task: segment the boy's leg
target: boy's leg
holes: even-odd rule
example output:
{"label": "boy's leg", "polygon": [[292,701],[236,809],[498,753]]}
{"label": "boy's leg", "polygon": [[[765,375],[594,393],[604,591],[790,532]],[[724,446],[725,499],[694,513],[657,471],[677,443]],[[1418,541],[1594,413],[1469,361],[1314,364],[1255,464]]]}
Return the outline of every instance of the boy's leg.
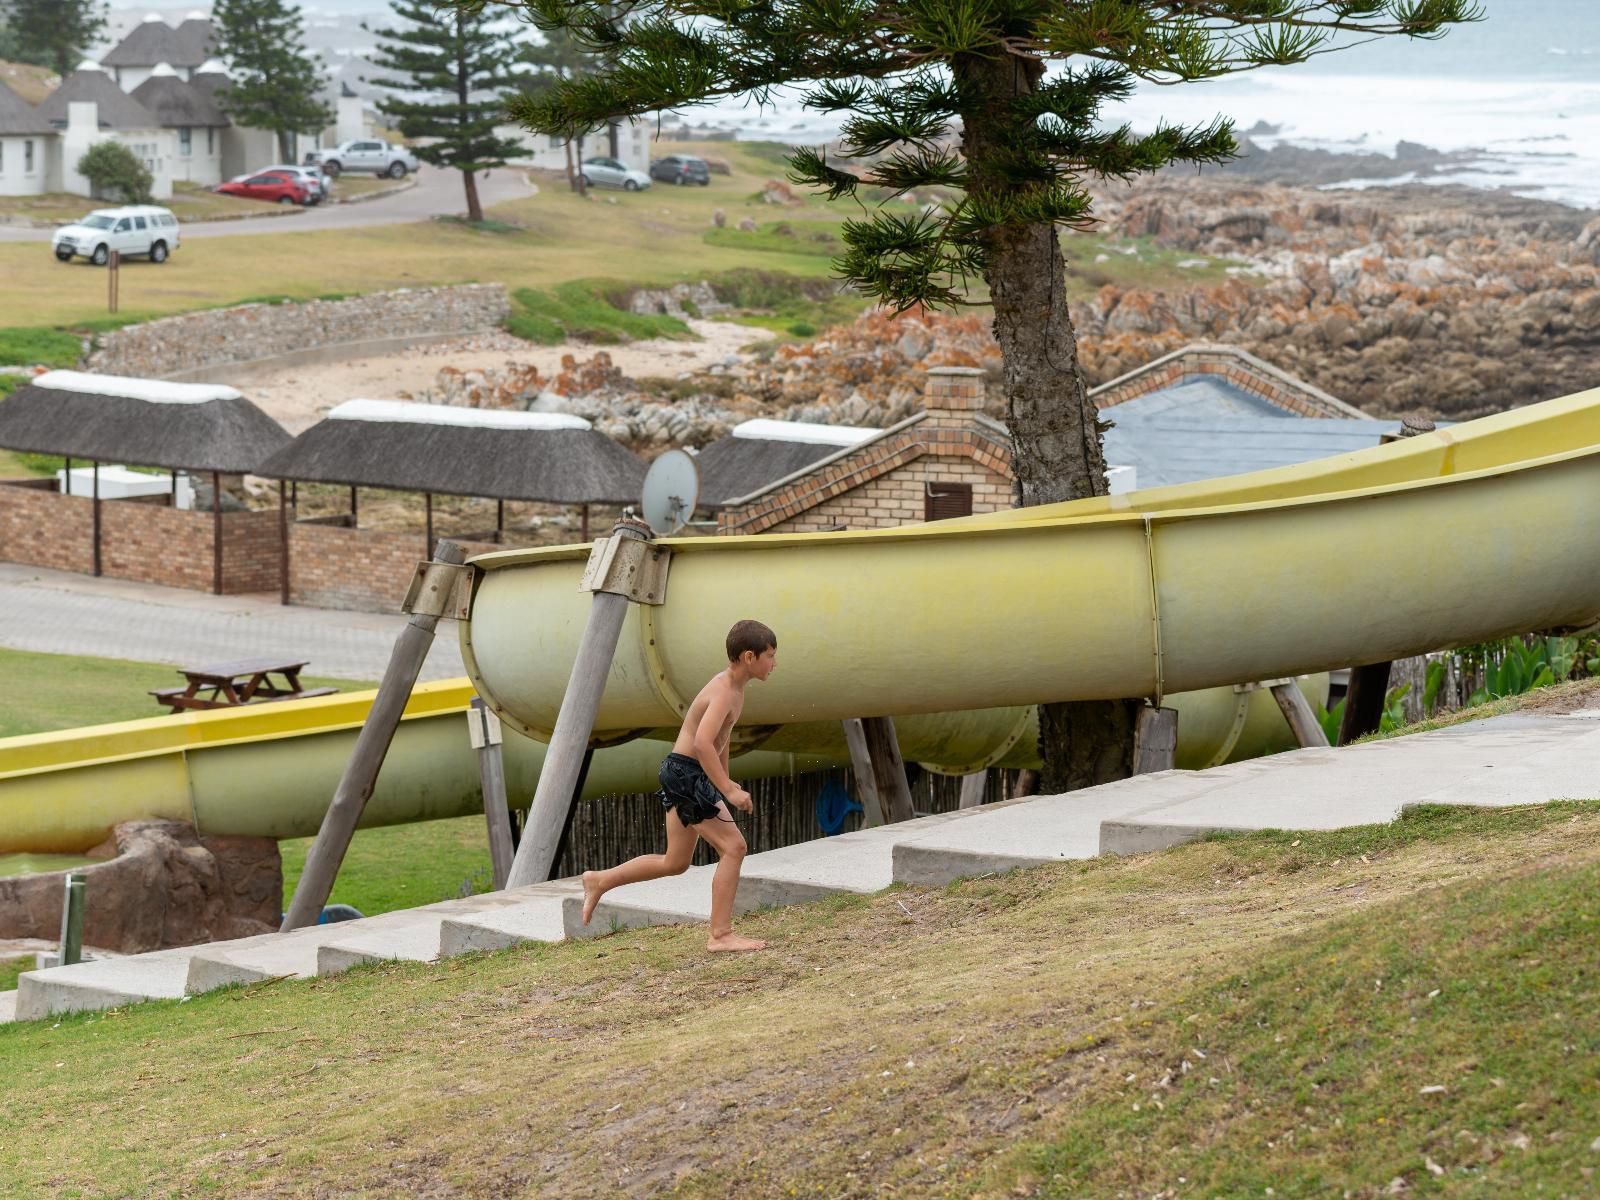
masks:
{"label": "boy's leg", "polygon": [[675,811],[669,808],[666,812],[667,846],[665,854],[643,855],[605,871],[585,871],[582,876],[584,899],[582,923],[587,925],[600,898],[606,891],[624,884],[643,881],[684,872],[690,864],[697,838],[695,828],[683,824]]}
{"label": "boy's leg", "polygon": [[730,818],[725,804],[719,804],[720,817],[701,821],[696,827],[701,837],[717,851],[719,859],[712,883],[712,897],[708,948],[712,950],[758,950],[765,947],[765,941],[734,935],[731,928],[732,914],[742,863],[748,848],[743,835]]}

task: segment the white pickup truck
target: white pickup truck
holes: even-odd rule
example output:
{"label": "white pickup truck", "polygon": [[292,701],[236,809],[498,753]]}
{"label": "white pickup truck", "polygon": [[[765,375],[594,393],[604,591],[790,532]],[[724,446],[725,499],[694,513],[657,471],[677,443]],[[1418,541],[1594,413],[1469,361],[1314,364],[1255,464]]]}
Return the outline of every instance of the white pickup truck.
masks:
{"label": "white pickup truck", "polygon": [[304,165],[319,167],[328,178],[336,178],[344,172],[370,173],[395,179],[403,178],[408,172],[416,172],[422,164],[407,147],[394,145],[375,139],[359,139],[345,142],[335,148],[310,151],[304,157]]}

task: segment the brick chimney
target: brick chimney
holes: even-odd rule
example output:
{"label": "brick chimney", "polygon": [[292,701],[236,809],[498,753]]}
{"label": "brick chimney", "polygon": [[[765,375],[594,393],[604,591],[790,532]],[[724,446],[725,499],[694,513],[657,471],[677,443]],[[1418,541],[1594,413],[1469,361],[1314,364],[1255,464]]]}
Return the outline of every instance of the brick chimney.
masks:
{"label": "brick chimney", "polygon": [[935,366],[927,370],[924,394],[924,409],[930,413],[966,413],[981,412],[985,406],[986,390],[985,372],[982,368],[954,366]]}

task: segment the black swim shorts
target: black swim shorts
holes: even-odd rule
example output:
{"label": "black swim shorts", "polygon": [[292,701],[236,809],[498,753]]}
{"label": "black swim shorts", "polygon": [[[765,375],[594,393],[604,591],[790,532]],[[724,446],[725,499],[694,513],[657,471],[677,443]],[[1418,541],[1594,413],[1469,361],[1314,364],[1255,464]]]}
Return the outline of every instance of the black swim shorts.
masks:
{"label": "black swim shorts", "polygon": [[719,805],[724,798],[695,758],[673,752],[664,759],[658,776],[662,787],[659,794],[664,809],[676,809],[680,820],[687,826],[719,817]]}

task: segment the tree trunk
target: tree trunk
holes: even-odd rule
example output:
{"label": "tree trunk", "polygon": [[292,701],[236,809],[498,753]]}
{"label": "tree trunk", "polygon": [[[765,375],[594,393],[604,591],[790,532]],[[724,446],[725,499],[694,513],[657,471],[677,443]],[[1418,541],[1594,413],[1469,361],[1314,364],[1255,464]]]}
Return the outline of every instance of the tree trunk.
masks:
{"label": "tree trunk", "polygon": [[570,139],[564,143],[567,176],[569,183],[569,189],[575,192],[578,190],[577,175],[574,164],[575,163],[573,145]]}
{"label": "tree trunk", "polygon": [[276,133],[279,152],[279,161],[288,165],[294,161],[291,156],[293,152],[291,141],[294,132],[286,129],[278,129]]}
{"label": "tree trunk", "polygon": [[481,204],[478,193],[475,172],[470,170],[462,170],[462,174],[467,206],[467,220],[472,223],[480,223],[484,220]]}
{"label": "tree trunk", "polygon": [[[1101,439],[1104,428],[1088,395],[1067,304],[1064,261],[1054,225],[1034,224],[995,228],[990,237],[986,275],[994,310],[993,331],[1002,353],[1017,503],[1030,506],[1106,494],[1105,463]],[[1041,709],[1040,747],[1044,762],[1036,790],[1045,796],[1130,776],[1133,770],[1138,699],[1050,704]],[[1042,62],[1008,55],[997,59],[962,56],[954,64],[957,86],[966,101],[961,112],[969,194],[979,198],[1013,189],[996,167],[1006,154],[1010,118],[1004,106],[1014,96],[1033,91],[1043,76]]]}

